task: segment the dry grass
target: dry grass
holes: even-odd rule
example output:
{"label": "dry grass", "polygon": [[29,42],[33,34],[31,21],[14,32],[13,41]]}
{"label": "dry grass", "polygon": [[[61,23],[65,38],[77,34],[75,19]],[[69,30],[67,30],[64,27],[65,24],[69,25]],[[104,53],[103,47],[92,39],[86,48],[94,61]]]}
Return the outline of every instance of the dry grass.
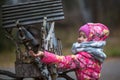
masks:
{"label": "dry grass", "polygon": [[14,66],[15,58],[15,52],[14,54],[12,50],[12,52],[7,51],[3,51],[5,52],[0,53],[0,67],[6,67],[10,66],[8,67]]}
{"label": "dry grass", "polygon": [[[72,26],[74,27],[66,28],[61,27],[63,28],[56,28],[56,36],[60,38],[62,42],[63,48],[63,55],[67,55],[71,54],[71,49],[72,43],[76,41],[77,35],[77,31],[78,27]],[[110,34],[110,36],[107,40],[107,44],[104,49],[104,50],[108,57],[110,56],[111,58],[111,56],[118,57],[120,56],[120,31],[119,31],[120,29],[116,29],[118,30],[112,30]],[[14,50],[12,51],[4,51],[0,53],[0,67],[13,66],[14,66],[15,58],[15,52]]]}
{"label": "dry grass", "polygon": [[[116,29],[111,29],[109,37],[107,40],[107,44],[104,48],[104,50],[108,57],[110,56],[111,57],[119,57],[120,55],[120,33],[119,29],[120,31],[119,27]],[[59,29],[58,32],[59,32],[58,35],[61,39],[62,40],[63,48],[63,54],[66,55],[71,54],[71,49],[72,43],[76,41],[77,35],[77,31],[78,27],[73,27],[75,26],[71,27],[68,27],[71,29],[64,29],[66,28],[62,29]]]}

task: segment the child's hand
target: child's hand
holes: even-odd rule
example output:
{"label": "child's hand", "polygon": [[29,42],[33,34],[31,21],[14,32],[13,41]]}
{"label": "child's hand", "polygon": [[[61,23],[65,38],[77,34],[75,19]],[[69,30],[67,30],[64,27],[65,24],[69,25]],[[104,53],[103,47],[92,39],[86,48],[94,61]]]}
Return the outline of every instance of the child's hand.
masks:
{"label": "child's hand", "polygon": [[31,56],[36,57],[40,57],[44,56],[44,53],[42,51],[38,51],[38,53],[36,54],[31,50],[30,49],[29,53]]}
{"label": "child's hand", "polygon": [[36,57],[36,53],[35,55],[34,51],[30,50],[29,52],[30,56]]}

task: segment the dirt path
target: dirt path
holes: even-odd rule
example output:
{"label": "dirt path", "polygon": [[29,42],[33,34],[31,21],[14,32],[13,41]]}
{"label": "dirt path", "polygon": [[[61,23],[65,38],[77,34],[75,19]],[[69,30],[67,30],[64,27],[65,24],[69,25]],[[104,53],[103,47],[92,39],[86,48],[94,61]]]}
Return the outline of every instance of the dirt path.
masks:
{"label": "dirt path", "polygon": [[[108,59],[103,63],[102,73],[101,73],[101,79],[100,80],[119,80],[120,79],[120,69],[119,68],[120,68],[120,58],[110,58]],[[4,67],[0,67],[0,69],[10,70],[9,71],[15,72],[14,68],[13,67],[10,67],[10,68],[4,68]],[[73,78],[76,80],[76,77],[75,74],[73,72],[68,73]],[[0,77],[1,78],[3,77],[6,78],[6,76],[2,76],[1,74]],[[58,79],[58,80],[65,80],[65,79]],[[27,80],[31,80],[31,79],[27,79]],[[26,79],[25,79],[26,80]]]}
{"label": "dirt path", "polygon": [[109,58],[109,59],[104,62],[106,63],[103,63],[103,66],[101,75],[101,79],[99,80],[120,80],[120,58]]}

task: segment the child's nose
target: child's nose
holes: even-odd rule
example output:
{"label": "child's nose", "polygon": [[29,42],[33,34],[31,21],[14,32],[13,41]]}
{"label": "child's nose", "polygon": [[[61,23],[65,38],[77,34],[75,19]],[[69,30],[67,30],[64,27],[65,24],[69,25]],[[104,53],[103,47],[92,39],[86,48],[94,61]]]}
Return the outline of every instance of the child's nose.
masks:
{"label": "child's nose", "polygon": [[83,37],[80,37],[77,39],[82,40],[83,40]]}
{"label": "child's nose", "polygon": [[83,39],[83,37],[79,37],[78,40],[78,42],[81,42]]}

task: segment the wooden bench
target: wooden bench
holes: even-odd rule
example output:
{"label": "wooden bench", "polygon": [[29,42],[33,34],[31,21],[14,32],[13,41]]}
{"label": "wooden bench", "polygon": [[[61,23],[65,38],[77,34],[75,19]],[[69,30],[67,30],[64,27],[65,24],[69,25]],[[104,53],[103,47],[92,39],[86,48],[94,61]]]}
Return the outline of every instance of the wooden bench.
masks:
{"label": "wooden bench", "polygon": [[[11,35],[11,32],[13,32],[8,30],[9,28],[10,30],[17,27],[16,23],[19,19],[20,25],[21,23],[24,27],[28,25],[32,25],[39,24],[43,22],[43,18],[46,17],[48,22],[59,21],[64,19],[64,14],[63,9],[62,0],[37,0],[28,2],[23,3],[19,3],[14,5],[2,5],[2,27],[6,29],[8,33],[8,37],[9,35],[9,31]],[[22,78],[19,80],[21,80],[26,77],[40,77],[40,72],[36,66],[30,63],[31,64],[27,63],[24,63],[18,60],[20,59],[16,58],[15,67],[16,72],[16,76]],[[16,54],[16,57],[18,57],[18,54]]]}

